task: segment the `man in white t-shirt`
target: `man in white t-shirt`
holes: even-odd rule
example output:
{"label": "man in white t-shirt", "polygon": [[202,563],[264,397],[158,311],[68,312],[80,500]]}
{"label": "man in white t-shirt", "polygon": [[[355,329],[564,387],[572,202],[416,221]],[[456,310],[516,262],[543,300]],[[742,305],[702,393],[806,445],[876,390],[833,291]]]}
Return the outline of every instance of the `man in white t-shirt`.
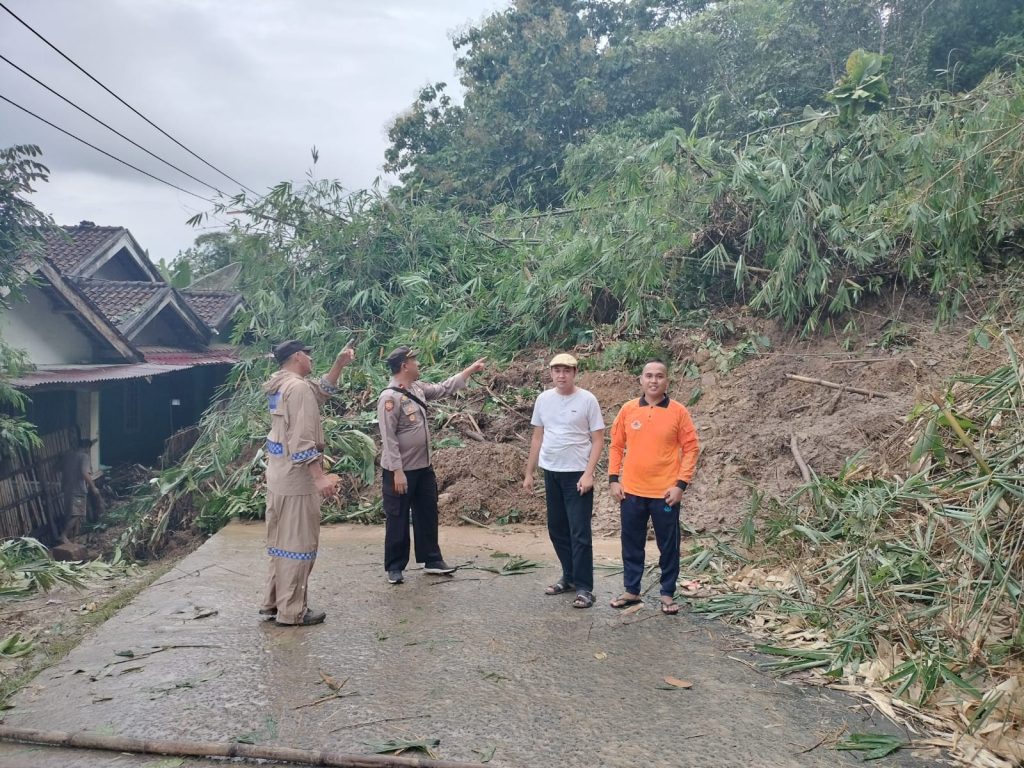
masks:
{"label": "man in white t-shirt", "polygon": [[544,590],[547,595],[554,595],[575,590],[574,608],[590,608],[593,604],[593,560],[591,522],[593,507],[594,472],[603,448],[605,427],[598,402],[593,393],[575,386],[578,361],[570,354],[560,353],[551,360],[549,367],[554,387],[543,392],[536,400],[531,421],[534,428],[523,486],[528,492],[533,489],[535,468],[539,465],[544,473],[549,535],[562,568],[562,577]]}

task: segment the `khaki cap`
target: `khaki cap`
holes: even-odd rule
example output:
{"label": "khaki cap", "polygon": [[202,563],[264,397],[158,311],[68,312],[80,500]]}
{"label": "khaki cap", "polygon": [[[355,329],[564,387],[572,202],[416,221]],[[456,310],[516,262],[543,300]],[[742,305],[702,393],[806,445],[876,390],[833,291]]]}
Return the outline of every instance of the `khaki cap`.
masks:
{"label": "khaki cap", "polygon": [[559,353],[554,356],[549,363],[549,367],[560,366],[565,366],[575,368],[579,366],[576,358],[570,354],[566,353]]}

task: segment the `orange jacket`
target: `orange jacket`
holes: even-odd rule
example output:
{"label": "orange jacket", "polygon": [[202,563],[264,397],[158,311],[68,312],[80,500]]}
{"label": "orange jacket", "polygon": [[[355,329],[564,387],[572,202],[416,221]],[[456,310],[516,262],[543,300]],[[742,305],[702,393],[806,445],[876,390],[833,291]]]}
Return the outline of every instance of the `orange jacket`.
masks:
{"label": "orange jacket", "polygon": [[669,488],[680,483],[685,487],[692,479],[699,451],[699,443],[694,425],[686,407],[666,396],[659,404],[649,405],[643,397],[627,402],[616,417],[612,426],[609,459],[610,482],[620,481],[625,493],[646,498],[662,498]]}

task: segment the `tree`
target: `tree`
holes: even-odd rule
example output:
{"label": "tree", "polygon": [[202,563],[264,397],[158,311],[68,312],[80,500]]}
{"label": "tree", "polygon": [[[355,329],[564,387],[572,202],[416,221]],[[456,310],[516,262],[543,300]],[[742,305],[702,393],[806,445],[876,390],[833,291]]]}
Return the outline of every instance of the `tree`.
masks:
{"label": "tree", "polygon": [[[38,209],[24,197],[32,192],[34,183],[48,180],[48,169],[34,159],[42,154],[40,149],[32,145],[20,145],[0,150],[0,290],[0,303],[5,308],[22,297],[21,287],[27,277],[25,262],[39,256],[46,231],[54,227],[52,219]],[[27,400],[25,395],[8,383],[8,378],[17,375],[28,367],[28,360],[21,351],[10,348],[0,338],[0,454],[5,454],[17,447],[25,448],[39,443],[34,426],[22,418]]]}
{"label": "tree", "polygon": [[251,244],[251,240],[245,234],[233,231],[203,233],[196,237],[192,246],[178,254],[177,258],[166,267],[165,276],[175,287],[187,287],[195,280],[240,260],[242,255]]}
{"label": "tree", "polygon": [[581,0],[520,0],[454,39],[465,103],[456,105],[440,82],[422,90],[413,106],[391,126],[387,170],[399,173],[406,193],[431,196],[479,211],[498,204],[543,209],[562,204],[568,186],[562,177],[567,155],[607,129],[622,135],[625,126],[665,124],[703,135],[736,136],[798,118],[806,106],[819,107],[844,71],[850,52],[859,49],[893,59],[887,78],[894,99],[917,100],[931,88],[971,86],[1024,49],[1024,11],[1016,0]]}
{"label": "tree", "polygon": [[22,260],[37,257],[41,251],[46,231],[54,226],[52,219],[38,209],[24,197],[33,192],[33,183],[48,180],[48,169],[34,159],[41,155],[41,150],[35,145],[20,145],[0,150],[0,304],[6,307],[20,295],[20,287],[25,277]]}
{"label": "tree", "polygon": [[922,0],[904,0],[891,3],[898,14],[891,21],[895,37],[897,23],[904,37],[894,39],[893,53],[903,50],[923,52],[920,68],[929,85],[953,91],[962,91],[974,88],[990,72],[997,69],[1011,70],[1024,57],[1024,8],[1018,0],[949,0],[929,4]]}

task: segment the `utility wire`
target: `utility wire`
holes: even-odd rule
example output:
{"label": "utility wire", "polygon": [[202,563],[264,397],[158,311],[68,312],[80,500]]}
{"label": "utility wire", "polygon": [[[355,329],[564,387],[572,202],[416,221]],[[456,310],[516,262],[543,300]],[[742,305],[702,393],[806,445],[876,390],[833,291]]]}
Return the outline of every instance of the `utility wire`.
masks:
{"label": "utility wire", "polygon": [[144,147],[95,116],[38,79],[1,54],[0,59],[8,64],[39,85],[100,125],[167,166],[200,184],[213,190],[223,196],[227,196],[224,192],[213,185],[203,181]]}
{"label": "utility wire", "polygon": [[212,205],[216,204],[214,200],[190,191],[141,169],[114,155],[94,145],[72,133],[58,126],[8,98],[0,94],[0,100],[6,102],[64,134],[108,157],[148,177],[182,192],[200,199]]}
{"label": "utility wire", "polygon": [[52,49],[110,95],[148,124],[188,153],[215,171],[239,186],[255,195],[259,196],[259,193],[230,176],[190,149],[158,126],[129,104],[83,68],[16,14],[1,1],[0,7],[20,23]]}

